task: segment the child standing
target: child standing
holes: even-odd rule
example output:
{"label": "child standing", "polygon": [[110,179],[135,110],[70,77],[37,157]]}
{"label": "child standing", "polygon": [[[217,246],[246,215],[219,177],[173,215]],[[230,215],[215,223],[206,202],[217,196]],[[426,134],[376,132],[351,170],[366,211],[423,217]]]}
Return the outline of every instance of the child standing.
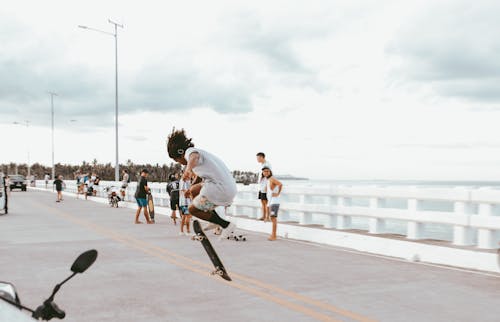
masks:
{"label": "child standing", "polygon": [[57,198],[56,202],[59,202],[63,200],[62,197],[62,191],[64,183],[60,174],[53,183],[56,187],[57,194]]}
{"label": "child standing", "polygon": [[[180,235],[184,235],[188,236],[190,233],[190,224],[191,216],[189,212],[188,208],[191,204],[190,192],[189,192],[191,185],[191,180],[185,180],[181,178],[179,181],[179,210],[181,217]],[[182,229],[186,226],[186,232]]]}
{"label": "child standing", "polygon": [[170,180],[168,184],[167,185],[167,193],[169,194],[170,198],[170,206],[172,211],[171,213],[171,217],[174,222],[175,226],[176,224],[177,215],[176,217],[176,211],[179,207],[179,181],[178,174],[171,174],[169,180]]}

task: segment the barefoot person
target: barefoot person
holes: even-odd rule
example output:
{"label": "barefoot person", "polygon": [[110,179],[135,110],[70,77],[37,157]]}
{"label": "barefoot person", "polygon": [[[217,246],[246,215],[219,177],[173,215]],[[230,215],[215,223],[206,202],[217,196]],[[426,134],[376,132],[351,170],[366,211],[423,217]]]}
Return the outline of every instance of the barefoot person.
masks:
{"label": "barefoot person", "polygon": [[[181,178],[179,181],[179,209],[181,220],[180,235],[186,235],[186,236],[190,235],[190,224],[191,216],[188,209],[191,203],[190,192],[191,180],[187,180],[185,181]],[[186,227],[186,231],[184,231],[184,226]]]}
{"label": "barefoot person", "polygon": [[269,212],[272,223],[272,232],[268,240],[272,241],[276,240],[277,221],[277,217],[279,209],[280,203],[279,197],[282,189],[282,183],[273,176],[270,168],[265,166],[262,170],[263,177],[267,178],[267,196],[269,207]]}
{"label": "barefoot person", "polygon": [[[267,195],[267,179],[263,176],[261,171],[259,171],[258,180],[259,187],[258,198],[261,202],[262,216],[259,220],[269,221],[269,211]],[[266,161],[265,157],[265,153],[261,152],[256,154],[257,162],[260,163],[260,169],[267,167],[271,169],[270,163]]]}
{"label": "barefoot person", "polygon": [[62,192],[64,184],[63,180],[61,175],[59,175],[53,183],[55,185],[57,193],[57,198],[56,202],[59,202],[63,200],[62,197]]}
{"label": "barefoot person", "polygon": [[[177,218],[176,213],[177,209],[181,210],[180,209],[179,204],[179,176],[176,172],[176,174],[171,174],[169,178],[169,182],[167,186],[166,190],[169,195],[170,199],[171,217],[174,223],[175,226]],[[182,230],[182,224],[181,226],[181,232]]]}
{"label": "barefoot person", "polygon": [[221,218],[215,211],[216,206],[228,206],[232,203],[237,191],[236,183],[230,171],[222,161],[214,155],[206,151],[195,148],[192,139],[187,138],[184,130],[176,130],[174,129],[168,138],[167,148],[170,157],[176,161],[186,166],[182,178],[186,181],[193,177],[193,172],[198,176],[202,178],[204,182],[193,185],[190,190],[192,199],[192,203],[188,208],[190,214],[203,220],[219,225],[224,229],[221,238],[225,238],[231,234],[235,228],[235,224]]}
{"label": "barefoot person", "polygon": [[149,193],[149,188],[147,185],[147,177],[149,173],[147,169],[143,169],[141,172],[138,184],[137,185],[137,189],[135,193],[135,197],[138,205],[138,208],[136,212],[135,223],[140,225],[142,222],[138,220],[142,209],[144,209],[144,215],[148,224],[152,224],[154,222],[150,218],[147,207],[147,193]]}

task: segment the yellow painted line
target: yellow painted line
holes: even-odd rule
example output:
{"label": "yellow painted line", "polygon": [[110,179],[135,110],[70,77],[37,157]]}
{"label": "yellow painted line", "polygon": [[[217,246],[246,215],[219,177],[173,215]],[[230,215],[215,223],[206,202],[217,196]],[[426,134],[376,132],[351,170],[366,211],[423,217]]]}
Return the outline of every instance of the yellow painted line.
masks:
{"label": "yellow painted line", "polygon": [[[215,280],[245,291],[274,302],[322,321],[335,321],[329,316],[313,311],[308,308],[268,294],[249,286],[236,283],[235,279],[247,282],[261,288],[275,292],[316,307],[339,314],[345,317],[362,322],[373,322],[374,320],[338,307],[299,294],[294,292],[285,290],[278,287],[237,273],[231,272],[233,278],[233,282],[228,282],[218,277],[214,277]],[[206,271],[189,265],[180,261],[181,260],[189,262],[195,265],[207,268],[212,268],[212,266],[192,259],[175,253],[127,235],[123,234],[117,232],[76,217],[56,208],[46,207],[54,210],[70,221],[106,236],[118,242],[131,246],[148,254],[162,259],[170,263],[203,275],[207,275]],[[167,257],[157,253],[158,252],[168,255],[172,257]]]}
{"label": "yellow painted line", "polygon": [[[58,215],[69,221],[105,236],[120,243],[124,244],[136,249],[140,250],[145,253],[161,259],[172,264],[179,266],[196,273],[206,276],[208,272],[183,263],[161,254],[153,250],[137,245],[134,240],[127,239],[127,237],[116,237],[121,234],[106,232],[108,230],[99,226],[85,221],[81,219],[77,219],[60,210],[51,208],[60,213]],[[254,288],[238,283],[234,281],[230,282],[224,280],[214,275],[213,279],[218,282],[250,293],[262,298],[276,303],[293,310],[304,314],[321,321],[341,322],[327,315],[319,313],[301,305],[277,297],[258,290]]]}

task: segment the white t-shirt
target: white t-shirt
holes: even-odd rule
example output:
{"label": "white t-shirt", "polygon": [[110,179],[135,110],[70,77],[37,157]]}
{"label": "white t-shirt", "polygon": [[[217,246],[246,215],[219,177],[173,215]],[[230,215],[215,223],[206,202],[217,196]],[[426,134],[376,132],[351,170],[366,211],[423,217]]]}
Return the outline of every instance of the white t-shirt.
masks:
{"label": "white t-shirt", "polygon": [[191,199],[184,196],[185,192],[190,189],[191,183],[187,181],[180,179],[179,182],[179,206],[189,206],[191,203]]}
{"label": "white t-shirt", "polygon": [[198,163],[193,169],[193,171],[204,180],[203,186],[200,194],[206,197],[215,204],[221,206],[227,206],[231,204],[237,192],[236,182],[227,166],[216,156],[206,151],[195,148],[188,148],[185,153],[186,160],[189,160],[191,153],[196,152],[200,155]]}
{"label": "white t-shirt", "polygon": [[259,192],[267,193],[267,178],[263,177],[262,174],[262,168],[267,167],[271,169],[272,171],[272,167],[270,163],[266,161],[263,163],[262,163],[259,169],[258,174]]}

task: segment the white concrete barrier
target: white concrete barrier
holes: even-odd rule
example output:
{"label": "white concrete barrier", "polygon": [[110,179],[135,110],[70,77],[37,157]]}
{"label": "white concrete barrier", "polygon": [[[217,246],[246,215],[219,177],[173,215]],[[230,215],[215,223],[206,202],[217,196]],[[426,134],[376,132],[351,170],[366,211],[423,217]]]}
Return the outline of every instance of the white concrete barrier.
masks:
{"label": "white concrete barrier", "polygon": [[[373,234],[397,233],[391,230],[391,220],[406,224],[406,232],[402,232],[407,239],[414,240],[422,239],[427,236],[430,225],[441,225],[450,229],[453,235],[451,242],[458,246],[473,245],[482,249],[496,249],[500,240],[500,215],[494,212],[495,207],[500,205],[500,191],[486,188],[475,189],[462,187],[454,188],[381,187],[364,186],[354,187],[335,186],[322,188],[308,187],[294,187],[286,186],[282,192],[279,221],[283,222],[290,221],[304,225],[320,225],[326,228],[334,228],[340,230],[352,229],[356,220],[366,220],[366,231]],[[257,187],[253,185],[248,186],[238,185],[238,193],[232,206],[227,210],[230,215],[240,217],[259,218],[261,205],[256,198]],[[169,207],[169,197],[166,191],[166,183],[154,183],[149,183],[156,205],[164,207]],[[99,197],[107,197],[103,187],[112,186],[120,188],[121,182],[101,181],[97,193]],[[424,209],[425,202],[449,203],[449,210]],[[130,182],[126,192],[126,201],[133,201],[137,182]],[[66,191],[77,193],[75,180],[66,181]],[[392,200],[398,200],[404,207],[391,207],[387,204]],[[37,181],[37,187],[45,187],[44,181]],[[438,236],[433,239],[445,239]],[[363,200],[366,205],[359,205]]]}

